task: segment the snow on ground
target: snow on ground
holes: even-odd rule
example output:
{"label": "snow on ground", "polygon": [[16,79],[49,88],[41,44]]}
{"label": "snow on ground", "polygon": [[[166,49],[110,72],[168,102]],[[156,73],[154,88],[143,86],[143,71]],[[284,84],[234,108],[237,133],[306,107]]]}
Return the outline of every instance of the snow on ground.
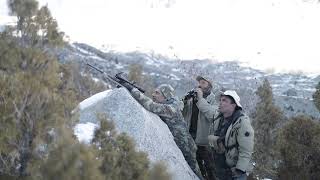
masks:
{"label": "snow on ground", "polygon": [[104,59],[95,55],[91,55],[87,57],[90,58],[100,61],[106,61],[106,59]]}
{"label": "snow on ground", "polygon": [[181,80],[179,77],[174,74],[170,74],[170,75],[172,78],[172,80],[176,80],[177,81]]}
{"label": "snow on ground", "polygon": [[85,122],[87,123],[83,123],[77,124],[74,128],[74,133],[77,137],[80,142],[87,144],[89,144],[93,138],[94,132],[98,125],[90,122]]}
{"label": "snow on ground", "polygon": [[176,68],[173,68],[172,71],[175,72],[180,72],[180,69]]}
{"label": "snow on ground", "polygon": [[96,78],[93,77],[92,79],[96,82],[100,82],[100,79]]}
{"label": "snow on ground", "polygon": [[[94,134],[94,130],[98,127],[98,125],[90,122],[85,122],[87,123],[81,123],[77,124],[74,128],[74,133],[77,137],[79,141],[84,143],[89,144],[90,143],[92,139]],[[94,104],[100,100],[106,97],[110,94],[111,90],[108,90],[101,92],[94,95],[82,101],[79,105],[79,109],[82,110]]]}
{"label": "snow on ground", "polygon": [[122,65],[116,64],[115,67],[117,69],[123,69],[125,67]]}
{"label": "snow on ground", "polygon": [[255,78],[253,77],[248,77],[249,76],[245,77],[246,80],[250,80]]}
{"label": "snow on ground", "polygon": [[84,54],[89,55],[93,55],[93,53],[84,49],[77,46],[73,44],[70,44],[72,47],[78,50]]}

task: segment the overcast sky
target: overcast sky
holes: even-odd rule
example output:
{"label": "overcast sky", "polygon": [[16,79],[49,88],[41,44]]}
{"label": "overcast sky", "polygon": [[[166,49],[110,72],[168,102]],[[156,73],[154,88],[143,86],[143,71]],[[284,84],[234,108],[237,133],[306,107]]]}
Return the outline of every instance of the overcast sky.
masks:
{"label": "overcast sky", "polygon": [[[157,53],[166,54],[170,56],[174,54],[182,59],[207,58],[218,60],[237,60],[262,69],[274,69],[278,71],[304,71],[320,74],[320,4],[315,0],[184,0],[40,0],[42,5],[47,3],[53,15],[58,21],[60,29],[65,32],[74,41],[89,43],[99,48],[103,45],[109,48],[124,51],[153,49]],[[0,16],[6,13],[5,7],[7,0],[0,0]]]}

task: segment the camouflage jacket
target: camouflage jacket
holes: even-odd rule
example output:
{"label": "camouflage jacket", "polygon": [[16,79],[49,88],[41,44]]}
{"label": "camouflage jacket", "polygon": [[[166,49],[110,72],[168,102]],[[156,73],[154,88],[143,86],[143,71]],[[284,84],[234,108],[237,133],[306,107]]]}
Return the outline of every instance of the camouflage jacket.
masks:
{"label": "camouflage jacket", "polygon": [[172,99],[165,103],[157,103],[153,101],[153,100],[146,96],[137,89],[133,88],[131,91],[132,96],[147,110],[156,114],[165,122],[173,135],[175,137],[179,134],[187,132],[187,125],[185,121],[184,122],[183,117],[180,110],[179,109],[178,101],[174,99]]}

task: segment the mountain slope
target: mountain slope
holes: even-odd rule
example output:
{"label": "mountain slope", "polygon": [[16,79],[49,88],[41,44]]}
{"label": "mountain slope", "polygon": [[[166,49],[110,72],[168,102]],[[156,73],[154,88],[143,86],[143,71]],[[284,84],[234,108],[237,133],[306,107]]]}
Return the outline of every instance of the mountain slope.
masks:
{"label": "mountain slope", "polygon": [[118,72],[122,71],[128,73],[129,66],[132,64],[139,64],[143,66],[143,74],[149,76],[151,81],[156,85],[163,83],[170,83],[176,90],[177,96],[182,97],[188,91],[192,89],[196,84],[194,79],[199,73],[206,74],[214,79],[216,91],[220,89],[236,89],[238,92],[247,111],[252,112],[258,99],[254,93],[264,78],[268,79],[272,85],[276,104],[283,110],[288,117],[299,114],[305,113],[314,117],[320,117],[319,113],[313,104],[312,99],[312,95],[315,90],[315,86],[320,80],[320,76],[315,77],[311,77],[301,74],[269,74],[259,70],[243,66],[237,62],[213,62],[209,60],[192,60],[184,61],[172,60],[166,57],[152,53],[148,54],[139,52],[122,53],[114,52],[104,52],[98,49],[83,43],[74,43],[62,49],[56,49],[53,53],[58,55],[60,61],[63,63],[70,60],[75,61],[80,63],[83,71],[88,71],[98,77],[99,73],[87,67],[86,62],[94,65],[111,75],[115,75]]}

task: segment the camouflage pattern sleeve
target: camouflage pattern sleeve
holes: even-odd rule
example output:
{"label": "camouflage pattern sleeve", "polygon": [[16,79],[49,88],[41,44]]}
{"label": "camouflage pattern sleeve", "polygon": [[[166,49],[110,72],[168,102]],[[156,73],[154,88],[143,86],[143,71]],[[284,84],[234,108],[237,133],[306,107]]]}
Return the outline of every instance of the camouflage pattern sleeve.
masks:
{"label": "camouflage pattern sleeve", "polygon": [[146,109],[158,115],[158,116],[170,118],[176,115],[177,114],[175,108],[172,106],[168,104],[162,104],[154,102],[152,99],[146,96],[137,89],[135,87],[131,92],[132,96]]}

